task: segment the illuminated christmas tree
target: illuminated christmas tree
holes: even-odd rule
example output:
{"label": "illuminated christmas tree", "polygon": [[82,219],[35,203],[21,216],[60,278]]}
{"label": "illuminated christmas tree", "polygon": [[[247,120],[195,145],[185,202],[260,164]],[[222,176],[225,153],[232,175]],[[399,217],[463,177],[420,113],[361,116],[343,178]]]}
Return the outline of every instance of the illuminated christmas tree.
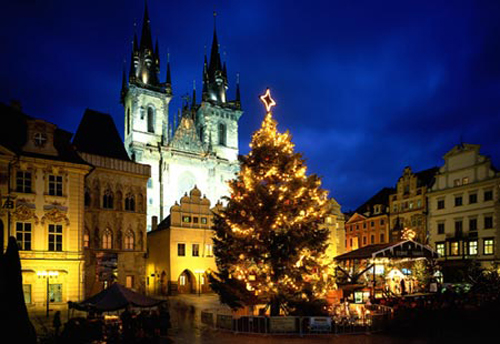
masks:
{"label": "illuminated christmas tree", "polygon": [[292,311],[300,304],[312,303],[322,299],[334,286],[331,270],[331,262],[325,256],[329,231],[321,226],[327,210],[327,192],[321,188],[321,179],[316,175],[306,175],[306,165],[300,153],[296,153],[289,132],[279,133],[270,108],[275,105],[268,90],[261,99],[266,106],[267,114],[260,129],[253,134],[250,153],[242,158],[241,169],[237,177],[229,183],[231,194],[227,205],[214,219],[215,238],[214,251],[219,272],[211,273],[211,287],[220,295],[221,301],[234,309],[247,305],[260,304],[271,305],[271,315],[278,315],[281,309]]}

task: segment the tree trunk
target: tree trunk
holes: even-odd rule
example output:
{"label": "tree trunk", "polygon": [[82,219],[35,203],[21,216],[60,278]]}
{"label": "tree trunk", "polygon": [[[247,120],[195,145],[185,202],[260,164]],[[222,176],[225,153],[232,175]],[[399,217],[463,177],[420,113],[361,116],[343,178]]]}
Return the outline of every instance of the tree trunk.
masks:
{"label": "tree trunk", "polygon": [[280,314],[280,308],[281,304],[279,299],[278,297],[274,297],[271,301],[270,308],[270,312],[271,316],[279,316]]}

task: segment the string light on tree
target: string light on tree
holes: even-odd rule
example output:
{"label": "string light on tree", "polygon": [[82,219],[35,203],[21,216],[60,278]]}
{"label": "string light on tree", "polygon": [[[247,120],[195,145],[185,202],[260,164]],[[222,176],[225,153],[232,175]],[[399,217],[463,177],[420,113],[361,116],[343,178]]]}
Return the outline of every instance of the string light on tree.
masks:
{"label": "string light on tree", "polygon": [[236,178],[229,182],[230,194],[226,208],[214,218],[215,226],[214,252],[219,271],[210,275],[211,286],[221,296],[221,301],[236,309],[248,304],[269,303],[273,315],[279,314],[280,307],[285,305],[292,310],[299,302],[312,302],[322,297],[334,287],[330,262],[325,254],[329,232],[320,226],[326,216],[327,192],[321,188],[319,176],[306,174],[307,168],[301,154],[294,151],[294,145],[288,132],[280,133],[277,129],[277,122],[273,119],[272,109],[276,104],[268,88],[260,98],[266,108],[266,115],[260,128],[252,135],[251,150],[242,160],[240,171]]}

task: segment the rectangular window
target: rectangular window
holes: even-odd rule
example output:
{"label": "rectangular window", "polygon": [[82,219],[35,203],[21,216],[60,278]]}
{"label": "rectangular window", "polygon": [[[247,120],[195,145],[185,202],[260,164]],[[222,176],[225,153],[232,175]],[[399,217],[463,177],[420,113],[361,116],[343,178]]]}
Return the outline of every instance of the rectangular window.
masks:
{"label": "rectangular window", "polygon": [[455,206],[462,206],[463,202],[462,196],[455,196]]}
{"label": "rectangular window", "polygon": [[468,254],[471,255],[477,255],[478,253],[478,242],[476,241],[469,241],[468,244]]}
{"label": "rectangular window", "polygon": [[436,243],[436,252],[441,256],[445,256],[445,243]]}
{"label": "rectangular window", "polygon": [[380,221],[380,225],[383,226],[385,223],[384,219],[381,219]]}
{"label": "rectangular window", "polygon": [[417,208],[421,208],[422,206],[422,200],[420,199],[418,200],[417,201]]}
{"label": "rectangular window", "polygon": [[461,185],[461,180],[459,179],[455,179],[454,182],[454,186],[456,187]]}
{"label": "rectangular window", "polygon": [[134,286],[134,276],[132,275],[127,275],[126,278],[126,284],[125,286],[130,289],[132,289]]}
{"label": "rectangular window", "polygon": [[62,242],[63,240],[62,225],[49,224],[49,235],[48,239],[49,245],[48,250],[51,251],[55,251],[59,252],[62,251]]}
{"label": "rectangular window", "polygon": [[199,244],[192,244],[192,256],[195,257],[199,257]]}
{"label": "rectangular window", "polygon": [[197,223],[195,224],[199,223],[199,218],[197,217],[193,217],[193,223]]}
{"label": "rectangular window", "polygon": [[485,216],[484,219],[484,229],[489,229],[493,228],[493,217],[491,216]]}
{"label": "rectangular window", "polygon": [[367,242],[366,237],[363,237],[363,245],[366,245]]}
{"label": "rectangular window", "polygon": [[22,286],[23,290],[24,298],[26,304],[30,304],[32,303],[31,296],[31,285],[29,284],[23,284]]}
{"label": "rectangular window", "polygon": [[205,256],[208,257],[213,257],[213,248],[212,244],[206,244],[205,247]]}
{"label": "rectangular window", "polygon": [[484,255],[493,255],[494,253],[494,239],[484,239],[483,246]]}
{"label": "rectangular window", "polygon": [[444,234],[445,232],[445,223],[438,223],[437,226],[437,234]]}
{"label": "rectangular window", "polygon": [[437,202],[437,209],[444,209],[445,207],[445,200],[443,199],[439,200]]}
{"label": "rectangular window", "polygon": [[455,221],[455,236],[457,237],[461,237],[463,233],[463,223],[460,219],[460,221]]}
{"label": "rectangular window", "polygon": [[450,255],[454,256],[459,255],[459,242],[451,242],[450,247]]}
{"label": "rectangular window", "polygon": [[477,203],[477,193],[471,193],[473,194],[469,194],[469,204],[473,204]]}
{"label": "rectangular window", "polygon": [[207,224],[207,218],[205,217],[201,217],[201,223],[203,224]]}
{"label": "rectangular window", "polygon": [[380,236],[380,243],[384,243],[385,241],[385,237],[384,233],[381,233]]}
{"label": "rectangular window", "polygon": [[372,234],[370,240],[372,245],[373,244],[375,243],[375,236],[373,235]]}
{"label": "rectangular window", "polygon": [[186,223],[190,223],[191,221],[191,217],[189,216],[183,216],[183,222]]}
{"label": "rectangular window", "polygon": [[477,219],[475,218],[471,219],[469,219],[469,231],[477,231]]}
{"label": "rectangular window", "polygon": [[493,192],[492,190],[488,190],[484,192],[484,201],[489,201],[493,199]]}
{"label": "rectangular window", "polygon": [[31,193],[32,191],[32,176],[31,172],[23,171],[17,171],[16,176],[16,192],[27,193]]}
{"label": "rectangular window", "polygon": [[63,194],[62,189],[63,191],[63,177],[61,176],[49,175],[49,195],[62,196]]}
{"label": "rectangular window", "polygon": [[28,251],[31,250],[32,234],[32,227],[31,223],[16,222],[16,239],[20,250],[24,250]]}
{"label": "rectangular window", "polygon": [[185,244],[183,243],[178,243],[178,256],[185,256]]}
{"label": "rectangular window", "polygon": [[375,226],[375,222],[373,221],[371,221],[370,226],[373,227]]}
{"label": "rectangular window", "polygon": [[463,177],[462,180],[462,185],[466,185],[469,184],[469,178],[467,177]]}
{"label": "rectangular window", "polygon": [[62,301],[62,284],[49,284],[49,301],[52,303],[61,303]]}

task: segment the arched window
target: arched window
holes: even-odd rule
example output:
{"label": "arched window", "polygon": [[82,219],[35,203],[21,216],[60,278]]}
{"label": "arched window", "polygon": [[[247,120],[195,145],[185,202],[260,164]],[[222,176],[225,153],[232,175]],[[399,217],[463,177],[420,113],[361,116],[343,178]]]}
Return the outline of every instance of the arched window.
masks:
{"label": "arched window", "polygon": [[128,194],[125,199],[125,210],[128,211],[135,211],[135,199],[134,195],[130,194]]}
{"label": "arched window", "polygon": [[106,209],[113,209],[113,194],[109,189],[107,190],[106,190],[103,196],[103,208]]}
{"label": "arched window", "polygon": [[134,250],[135,246],[135,241],[134,232],[133,234],[132,230],[128,230],[125,235],[124,242],[125,250]]}
{"label": "arched window", "polygon": [[151,133],[154,133],[155,111],[153,107],[149,106],[147,110],[147,131]]}
{"label": "arched window", "polygon": [[108,229],[106,229],[103,234],[102,237],[102,241],[101,243],[102,249],[111,249],[112,247],[112,232]]}
{"label": "arched window", "polygon": [[219,123],[218,129],[219,145],[226,146],[226,137],[227,133],[226,132],[226,128],[225,124],[221,123]]}
{"label": "arched window", "polygon": [[83,247],[86,248],[90,248],[90,232],[86,229],[84,230],[83,239]]}

